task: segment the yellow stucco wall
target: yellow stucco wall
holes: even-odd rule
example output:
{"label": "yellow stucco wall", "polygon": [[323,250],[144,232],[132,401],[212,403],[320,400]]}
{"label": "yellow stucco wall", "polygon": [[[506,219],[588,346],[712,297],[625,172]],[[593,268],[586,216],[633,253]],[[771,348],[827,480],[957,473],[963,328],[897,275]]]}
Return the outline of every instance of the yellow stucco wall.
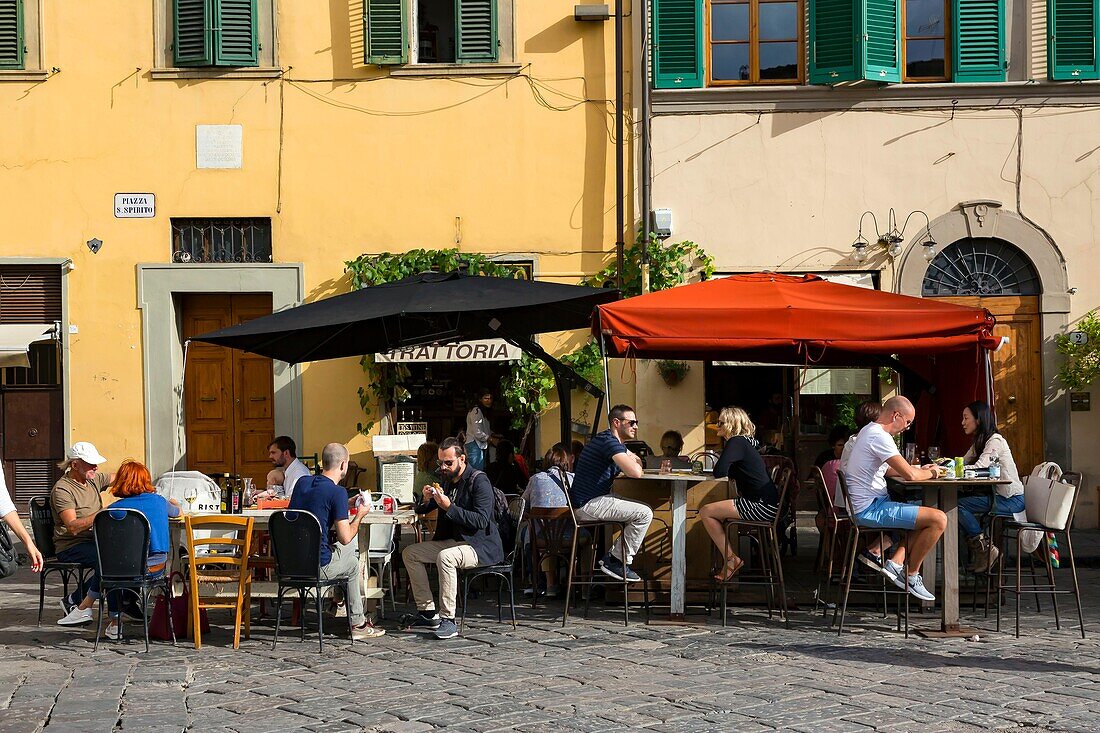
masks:
{"label": "yellow stucco wall", "polygon": [[[572,1],[515,2],[515,75],[399,79],[362,63],[362,0],[278,4],[278,79],[154,79],[153,3],[128,4],[125,13],[106,0],[46,5],[42,20],[44,69],[60,68],[43,82],[0,80],[0,256],[71,258],[76,268],[67,275],[70,320],[80,331],[70,338],[71,439],[91,439],[110,457],[143,456],[142,344],[134,265],[170,261],[170,217],[271,217],[275,262],[302,262],[307,300],[347,290],[342,262],[363,253],[458,246],[463,251],[533,255],[540,278],[572,283],[606,263],[615,242],[613,111],[613,25],[574,22]],[[350,441],[354,453],[368,444],[355,434],[361,371],[353,359],[303,367],[304,437],[310,447],[332,440]],[[239,170],[196,170],[194,129],[197,124],[243,125],[243,167]],[[114,192],[155,192],[157,217],[145,220],[114,219],[111,205]],[[83,243],[94,236],[105,242],[94,256]]]}

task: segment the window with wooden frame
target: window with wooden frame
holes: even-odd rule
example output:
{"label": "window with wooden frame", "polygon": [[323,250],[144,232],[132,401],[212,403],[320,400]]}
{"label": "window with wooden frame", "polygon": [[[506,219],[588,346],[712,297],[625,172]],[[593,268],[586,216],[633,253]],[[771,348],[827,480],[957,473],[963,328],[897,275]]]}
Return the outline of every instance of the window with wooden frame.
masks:
{"label": "window with wooden frame", "polygon": [[708,83],[715,85],[742,84],[799,84],[803,78],[803,5],[801,0],[708,0],[707,33],[709,54]]}
{"label": "window with wooden frame", "polygon": [[950,80],[948,20],[951,0],[903,0],[903,82],[933,82]]}

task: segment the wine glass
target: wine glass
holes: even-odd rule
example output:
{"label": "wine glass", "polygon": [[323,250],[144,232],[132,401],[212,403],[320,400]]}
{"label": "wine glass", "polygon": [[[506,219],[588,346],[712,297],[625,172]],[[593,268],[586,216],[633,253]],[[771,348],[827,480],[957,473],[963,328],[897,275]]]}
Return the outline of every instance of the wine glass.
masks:
{"label": "wine glass", "polygon": [[189,514],[193,512],[192,506],[197,496],[197,487],[191,486],[186,489],[185,492],[184,498],[188,506],[188,512]]}
{"label": "wine glass", "polygon": [[930,462],[934,463],[939,459],[940,455],[940,450],[938,446],[928,446],[928,458]]}

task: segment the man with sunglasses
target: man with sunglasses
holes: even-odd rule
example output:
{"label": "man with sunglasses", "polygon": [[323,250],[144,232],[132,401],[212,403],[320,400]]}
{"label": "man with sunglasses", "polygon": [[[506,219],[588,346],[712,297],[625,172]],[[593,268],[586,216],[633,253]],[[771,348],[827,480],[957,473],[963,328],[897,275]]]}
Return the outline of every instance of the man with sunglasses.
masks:
{"label": "man with sunglasses", "polygon": [[[415,507],[418,514],[425,514],[438,509],[436,531],[432,540],[409,545],[403,550],[402,555],[418,611],[409,625],[413,630],[433,630],[437,639],[449,639],[458,635],[455,613],[458,584],[458,570],[503,562],[504,556],[499,530],[494,515],[494,490],[486,474],[467,465],[467,457],[463,443],[455,438],[447,438],[438,446],[439,475],[444,481],[442,486],[422,486],[422,502]],[[439,610],[437,614],[426,566],[429,562],[437,565],[439,584]]]}
{"label": "man with sunglasses", "polygon": [[[939,477],[939,468],[934,465],[919,467],[911,466],[901,455],[893,438],[910,427],[915,418],[915,408],[906,397],[897,396],[886,401],[878,418],[860,430],[845,467],[844,473],[854,514],[854,521],[863,528],[907,530],[909,534],[898,546],[889,560],[875,553],[876,546],[869,547],[864,562],[884,575],[900,588],[925,601],[933,601],[934,597],[924,586],[920,571],[923,560],[945,531],[948,522],[945,513],[935,508],[892,501],[887,494],[886,475],[896,476],[908,480],[933,479]],[[905,578],[904,565],[907,555],[909,560],[909,574]]]}
{"label": "man with sunglasses", "polygon": [[616,521],[627,522],[623,538],[612,542],[611,548],[599,562],[599,568],[605,574],[618,580],[639,581],[640,577],[630,566],[643,541],[653,517],[652,509],[646,505],[613,495],[611,490],[614,479],[621,473],[631,478],[640,478],[644,473],[642,460],[626,448],[625,441],[634,439],[639,428],[634,408],[620,404],[611,408],[609,418],[610,428],[596,435],[583,449],[575,467],[575,477],[570,489],[570,497],[578,519],[585,521]]}

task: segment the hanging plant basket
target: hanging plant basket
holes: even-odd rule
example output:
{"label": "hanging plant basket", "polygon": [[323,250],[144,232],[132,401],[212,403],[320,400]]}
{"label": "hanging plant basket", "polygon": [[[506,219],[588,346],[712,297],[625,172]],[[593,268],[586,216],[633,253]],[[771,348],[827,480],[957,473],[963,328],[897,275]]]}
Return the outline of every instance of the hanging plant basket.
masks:
{"label": "hanging plant basket", "polygon": [[682,382],[686,375],[690,371],[690,367],[685,361],[663,360],[657,361],[657,368],[663,380],[669,387],[673,387]]}

